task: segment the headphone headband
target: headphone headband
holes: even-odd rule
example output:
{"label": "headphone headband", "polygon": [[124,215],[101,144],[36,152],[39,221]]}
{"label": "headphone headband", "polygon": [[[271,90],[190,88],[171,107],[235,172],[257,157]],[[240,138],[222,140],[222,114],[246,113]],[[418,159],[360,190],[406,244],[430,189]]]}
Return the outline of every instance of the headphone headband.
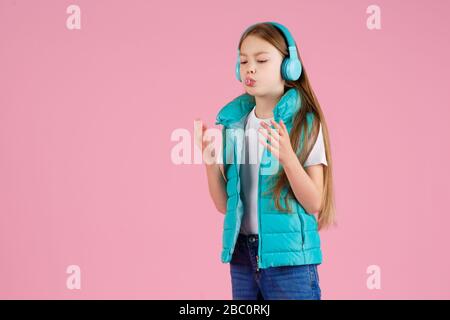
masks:
{"label": "headphone headband", "polygon": [[297,58],[297,51],[294,39],[289,30],[284,26],[279,23],[275,22],[268,22],[276,27],[281,31],[285,38],[286,42],[288,46],[289,56],[291,58]]}

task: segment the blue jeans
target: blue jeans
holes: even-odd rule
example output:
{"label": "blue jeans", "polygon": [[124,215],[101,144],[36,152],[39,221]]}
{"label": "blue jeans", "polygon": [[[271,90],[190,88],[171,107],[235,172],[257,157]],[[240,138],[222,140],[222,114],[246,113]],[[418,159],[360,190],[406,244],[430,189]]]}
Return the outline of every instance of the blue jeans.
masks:
{"label": "blue jeans", "polygon": [[233,300],[275,300],[280,299],[284,300],[291,299],[301,300],[306,299],[321,300],[321,290],[319,284],[319,278],[316,264],[270,267],[257,270],[256,260],[256,256],[258,252],[258,234],[245,235],[240,233],[238,237],[230,264],[230,270],[232,285],[232,292]]}

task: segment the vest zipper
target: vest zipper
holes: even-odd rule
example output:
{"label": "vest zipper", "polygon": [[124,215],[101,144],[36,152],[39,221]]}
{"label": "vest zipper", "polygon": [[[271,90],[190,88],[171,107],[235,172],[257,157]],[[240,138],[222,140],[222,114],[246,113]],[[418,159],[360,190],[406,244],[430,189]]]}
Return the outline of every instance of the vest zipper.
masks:
{"label": "vest zipper", "polygon": [[305,242],[304,225],[303,217],[301,215],[303,214],[299,212],[296,214],[298,214],[301,224],[301,229],[302,245],[302,250],[304,250]]}
{"label": "vest zipper", "polygon": [[[237,148],[235,140],[233,143],[233,161],[235,164],[235,172],[237,181],[240,179],[239,166],[237,159]],[[238,235],[238,233],[235,237],[233,250],[233,252],[235,248]],[[240,199],[240,194],[238,194],[237,195]],[[235,208],[236,217],[237,215],[236,209]],[[239,233],[239,230],[236,232]]]}
{"label": "vest zipper", "polygon": [[[259,271],[260,266],[260,262],[262,242],[262,236],[260,208],[261,208],[260,203],[261,196],[260,187],[260,182],[261,168],[262,158],[261,160],[258,172],[258,206],[257,210],[258,220],[258,235],[259,233],[258,240],[259,240],[258,247],[258,254],[256,258],[257,262],[257,271]],[[264,157],[264,154],[261,156]]]}

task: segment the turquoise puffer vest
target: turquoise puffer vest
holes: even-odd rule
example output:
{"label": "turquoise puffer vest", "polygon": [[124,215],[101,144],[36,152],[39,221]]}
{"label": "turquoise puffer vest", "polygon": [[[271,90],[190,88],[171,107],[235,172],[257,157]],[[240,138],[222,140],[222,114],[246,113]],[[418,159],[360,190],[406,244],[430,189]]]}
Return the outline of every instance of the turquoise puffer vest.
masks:
{"label": "turquoise puffer vest", "polygon": [[[259,269],[279,266],[313,264],[320,264],[322,260],[317,220],[315,216],[306,212],[302,205],[294,198],[289,198],[288,202],[292,211],[291,213],[280,211],[276,208],[271,194],[263,194],[268,191],[275,173],[283,169],[278,160],[268,149],[264,148],[259,172],[258,191],[258,225],[259,243],[257,260]],[[244,131],[247,116],[255,105],[254,97],[245,93],[239,96],[220,109],[215,123],[223,125],[223,147],[222,152],[224,169],[227,180],[226,186],[227,196],[227,209],[224,217],[223,228],[221,260],[224,263],[229,263],[232,257],[244,212],[243,203],[240,195],[241,189],[239,172],[245,135]],[[299,94],[296,88],[290,88],[283,95],[273,110],[274,118],[276,122],[283,120],[289,132],[291,131],[293,120],[300,107]],[[308,132],[312,129],[313,113],[307,113]],[[303,146],[303,131],[300,140],[299,152]],[[279,203],[286,209],[283,197]],[[281,194],[286,195],[287,187]]]}

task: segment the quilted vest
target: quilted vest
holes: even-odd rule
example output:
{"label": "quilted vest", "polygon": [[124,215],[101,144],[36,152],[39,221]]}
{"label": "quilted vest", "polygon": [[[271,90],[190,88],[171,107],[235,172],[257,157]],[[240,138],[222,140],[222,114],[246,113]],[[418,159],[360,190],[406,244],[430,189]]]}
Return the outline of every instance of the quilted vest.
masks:
{"label": "quilted vest", "polygon": [[[312,264],[321,264],[322,256],[317,220],[315,216],[306,212],[302,205],[294,198],[288,198],[288,202],[292,211],[289,213],[277,210],[271,194],[265,194],[273,184],[273,179],[278,171],[283,169],[277,158],[268,149],[264,148],[259,171],[258,182],[258,250],[257,263],[259,269],[280,266]],[[232,257],[244,213],[243,202],[241,198],[241,188],[239,170],[242,162],[246,120],[249,113],[255,105],[254,97],[246,93],[239,96],[221,108],[216,118],[216,124],[222,124],[223,146],[222,153],[225,175],[227,179],[226,187],[227,197],[227,208],[223,223],[221,262],[229,263]],[[274,119],[277,123],[282,119],[290,133],[294,118],[300,107],[299,91],[295,88],[289,88],[280,99],[273,110]],[[313,115],[310,111],[307,115],[308,133],[312,129]],[[283,197],[287,192],[287,188],[283,189],[280,201],[282,207],[287,208]],[[302,131],[297,155],[303,146],[303,131]]]}

